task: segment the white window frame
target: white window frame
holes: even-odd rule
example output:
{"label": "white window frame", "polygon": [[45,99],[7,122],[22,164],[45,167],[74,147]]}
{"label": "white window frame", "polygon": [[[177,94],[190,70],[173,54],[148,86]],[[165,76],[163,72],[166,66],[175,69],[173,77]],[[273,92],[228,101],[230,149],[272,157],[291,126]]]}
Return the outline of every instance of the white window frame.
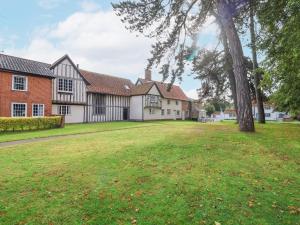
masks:
{"label": "white window frame", "polygon": [[[18,75],[14,74],[13,76],[12,74],[12,90],[15,91],[24,91],[22,92],[28,91],[28,77],[23,75]],[[17,77],[21,78],[25,78],[25,89],[23,90],[15,89],[14,86],[15,78],[17,78]]]}
{"label": "white window frame", "polygon": [[12,102],[11,105],[11,117],[16,118],[24,118],[22,117],[24,116],[14,116],[14,105],[18,104],[22,104],[25,105],[25,116],[24,117],[28,117],[27,116],[27,103]]}
{"label": "white window frame", "polygon": [[[71,115],[71,106],[69,105],[58,105],[57,112],[58,115],[63,115],[67,116]],[[61,114],[61,110],[60,109],[61,107],[65,107],[69,109],[65,111],[67,111],[69,112],[65,114]]]}
{"label": "white window frame", "polygon": [[[58,92],[69,93],[73,93],[74,89],[74,81],[73,79],[63,78],[58,78],[57,83],[57,88]],[[72,91],[69,91],[69,82],[71,81],[72,83]],[[67,88],[68,90],[65,90],[64,85],[65,81],[67,81]],[[62,80],[62,89],[61,91],[60,86],[59,84],[60,80]]]}
{"label": "white window frame", "polygon": [[[44,104],[34,103],[32,105],[32,117],[44,117],[45,109],[45,105]],[[34,116],[34,105],[43,106],[43,112],[41,116]]]}

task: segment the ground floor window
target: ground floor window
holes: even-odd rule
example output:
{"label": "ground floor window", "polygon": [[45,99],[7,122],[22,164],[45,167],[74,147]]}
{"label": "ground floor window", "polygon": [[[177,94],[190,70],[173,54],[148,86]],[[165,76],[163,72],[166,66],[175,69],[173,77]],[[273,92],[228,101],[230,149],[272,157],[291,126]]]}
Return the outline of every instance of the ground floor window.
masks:
{"label": "ground floor window", "polygon": [[25,103],[12,103],[12,117],[26,117],[27,115],[27,104]]}
{"label": "ground floor window", "polygon": [[167,109],[167,114],[170,115],[171,113],[171,109]]}
{"label": "ground floor window", "polygon": [[163,108],[161,111],[161,112],[162,117],[165,113],[165,110]]}
{"label": "ground floor window", "polygon": [[271,117],[271,114],[269,113],[265,113],[265,117]]}
{"label": "ground floor window", "polygon": [[58,114],[61,115],[70,115],[71,113],[71,107],[67,105],[62,105],[58,106]]}
{"label": "ground floor window", "polygon": [[176,114],[179,116],[180,114],[180,110],[177,110]]}
{"label": "ground floor window", "polygon": [[35,117],[43,117],[44,115],[44,104],[33,104],[32,109],[32,116]]}
{"label": "ground floor window", "polygon": [[93,96],[93,114],[96,115],[105,115],[106,113],[106,97],[105,95],[95,94]]}
{"label": "ground floor window", "polygon": [[155,110],[151,108],[149,110],[149,114],[155,114]]}

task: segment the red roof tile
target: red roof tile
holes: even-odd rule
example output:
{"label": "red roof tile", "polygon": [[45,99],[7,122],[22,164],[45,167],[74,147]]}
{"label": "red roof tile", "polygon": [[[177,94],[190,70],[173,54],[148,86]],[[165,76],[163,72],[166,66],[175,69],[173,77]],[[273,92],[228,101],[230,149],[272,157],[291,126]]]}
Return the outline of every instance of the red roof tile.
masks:
{"label": "red roof tile", "polygon": [[128,79],[121,78],[108,75],[101,74],[84,70],[80,70],[81,75],[86,79],[89,84],[87,86],[87,90],[88,92],[99,93],[115,95],[124,96],[130,96],[131,94],[131,88],[134,87],[133,83]]}

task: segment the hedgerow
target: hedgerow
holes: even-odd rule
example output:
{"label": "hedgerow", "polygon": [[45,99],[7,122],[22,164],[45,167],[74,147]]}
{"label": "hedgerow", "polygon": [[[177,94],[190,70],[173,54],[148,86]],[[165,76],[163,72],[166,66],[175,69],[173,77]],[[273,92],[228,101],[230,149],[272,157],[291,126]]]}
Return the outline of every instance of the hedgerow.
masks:
{"label": "hedgerow", "polygon": [[56,128],[61,127],[62,117],[60,116],[53,116],[49,117],[43,117],[31,118],[33,117],[18,118],[0,117],[0,131],[15,131],[32,130],[45,129]]}

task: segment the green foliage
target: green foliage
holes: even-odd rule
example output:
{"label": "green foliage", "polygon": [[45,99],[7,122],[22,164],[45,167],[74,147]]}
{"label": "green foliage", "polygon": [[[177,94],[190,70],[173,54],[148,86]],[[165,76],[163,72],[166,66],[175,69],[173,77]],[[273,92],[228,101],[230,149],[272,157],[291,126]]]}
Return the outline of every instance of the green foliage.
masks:
{"label": "green foliage", "polygon": [[56,128],[60,127],[61,123],[61,117],[59,116],[55,116],[51,117],[40,117],[36,118],[32,117],[20,118],[12,118],[0,117],[0,132],[3,131],[14,131],[33,130],[54,128]]}
{"label": "green foliage", "polygon": [[215,108],[213,104],[208,103],[208,104],[205,105],[206,114],[209,116],[210,116],[215,112]]}
{"label": "green foliage", "polygon": [[300,2],[297,0],[284,0],[278,1],[270,0],[260,4],[258,16],[262,32],[261,34],[260,45],[261,50],[265,51],[266,56],[264,66],[265,64],[265,69],[269,71],[269,76],[265,79],[264,84],[273,84],[273,91],[271,98],[276,104],[279,110],[284,111],[288,111],[294,113],[300,112],[300,40]]}

